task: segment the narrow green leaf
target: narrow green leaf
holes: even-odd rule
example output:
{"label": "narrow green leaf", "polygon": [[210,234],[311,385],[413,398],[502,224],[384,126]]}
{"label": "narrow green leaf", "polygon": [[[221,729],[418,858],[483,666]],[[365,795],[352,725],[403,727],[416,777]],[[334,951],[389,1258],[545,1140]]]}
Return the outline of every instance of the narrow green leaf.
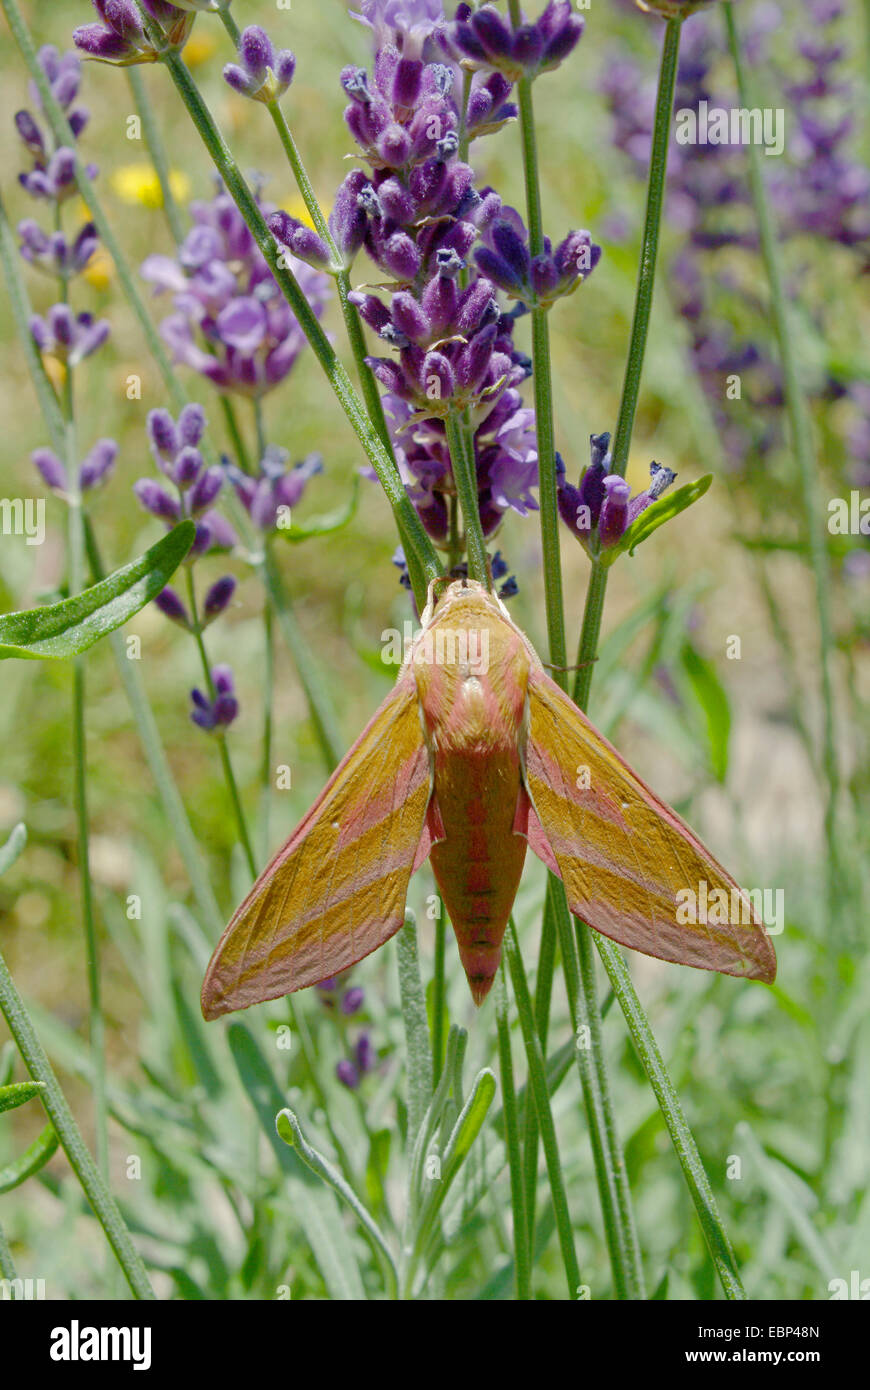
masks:
{"label": "narrow green leaf", "polygon": [[0,1194],[12,1190],[41,1169],[53,1156],[59,1145],[59,1140],[52,1124],[47,1124],[40,1134],[18,1159],[0,1169]]}
{"label": "narrow green leaf", "polygon": [[401,1002],[408,1052],[408,1121],[409,1143],[413,1145],[432,1094],[432,1060],[424,994],[420,974],[417,945],[416,925],[413,913],[407,910],[404,926],[398,934],[398,961]]}
{"label": "narrow green leaf", "polygon": [[6,873],[16,861],[25,847],[27,839],[27,830],[23,822],[19,822],[12,830],[5,844],[0,849],[0,876]]}
{"label": "narrow green leaf", "polygon": [[26,1082],[22,1083],[14,1083],[0,1088],[0,1113],[16,1108],[39,1095],[44,1086],[43,1082]]}
{"label": "narrow green leaf", "polygon": [[189,550],[195,535],[194,522],[185,520],[139,558],[83,592],[53,605],[0,616],[0,658],[45,659],[64,659],[81,654],[137,613],[163,589]]}
{"label": "narrow green leaf", "polygon": [[378,1246],[390,1275],[393,1293],[396,1287],[398,1277],[392,1254],[384,1236],[374,1219],[353,1191],[340,1172],[321,1154],[306,1141],[296,1116],[290,1108],[285,1108],[276,1116],[276,1130],[281,1139],[300,1156],[302,1160],[313,1172],[333,1189],[352,1210],[361,1224]]}
{"label": "narrow green leaf", "polygon": [[627,552],[632,555],[638,545],[649,538],[658,528],[684,511],[702,497],[708,490],[713,480],[713,474],[707,474],[698,480],[668,492],[648,506],[636,519],[616,545],[602,552],[599,558],[600,564],[605,567],[610,566],[619,555]]}
{"label": "narrow green leaf", "polygon": [[309,538],[329,534],[340,530],[352,520],[357,509],[359,489],[359,475],[354,474],[351,493],[347,503],[325,514],[314,516],[307,521],[300,524],[292,524],[288,527],[278,526],[276,533],[279,538],[289,542],[299,542]]}
{"label": "narrow green leaf", "polygon": [[728,697],[712,662],[701,656],[691,643],[685,642],[681,650],[681,661],[695,696],[704,716],[708,735],[712,771],[719,782],[724,784],[728,768],[731,719]]}
{"label": "narrow green leaf", "polygon": [[293,1210],[319,1268],[331,1298],[342,1302],[364,1298],[364,1290],[353,1248],[339,1216],[334,1196],[326,1191],[296,1151],[281,1141],[275,1126],[275,1115],[283,1106],[285,1099],[263,1052],[250,1029],[242,1023],[232,1023],[227,1030],[227,1038],[243,1087],[258,1115],[260,1122],[281,1167],[288,1177]]}

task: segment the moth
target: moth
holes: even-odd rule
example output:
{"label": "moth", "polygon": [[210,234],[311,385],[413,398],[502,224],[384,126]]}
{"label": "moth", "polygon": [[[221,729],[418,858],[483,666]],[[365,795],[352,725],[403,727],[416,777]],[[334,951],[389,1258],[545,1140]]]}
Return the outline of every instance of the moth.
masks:
{"label": "moth", "polygon": [[[395,685],[292,835],[258,879],[226,928],[207,969],[200,1000],[206,1020],[290,993],[338,974],[381,946],[402,927],[409,877],[429,858],[456,936],[461,959],[475,1003],[481,1003],[491,988],[528,847],[563,881],[572,913],[614,941],[660,959],[771,982],[776,972],[775,952],[751,901],[674,811],[659,800],[549,676],[531,644],[497,597],[478,582],[436,581]],[[680,906],[688,892],[731,905],[725,920],[692,922]]]}

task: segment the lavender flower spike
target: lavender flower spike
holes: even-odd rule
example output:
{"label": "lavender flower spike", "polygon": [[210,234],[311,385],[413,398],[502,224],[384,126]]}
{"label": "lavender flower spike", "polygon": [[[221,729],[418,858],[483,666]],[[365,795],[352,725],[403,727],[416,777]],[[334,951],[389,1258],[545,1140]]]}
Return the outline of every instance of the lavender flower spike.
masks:
{"label": "lavender flower spike", "polygon": [[279,99],[289,88],[295,71],[296,61],[294,54],[289,50],[275,51],[267,33],[261,27],[254,25],[248,27],[241,33],[238,44],[238,54],[241,64],[229,64],[224,67],[223,76],[228,85],[240,94],[267,104]]}
{"label": "lavender flower spike", "polygon": [[[86,58],[122,66],[159,61],[165,49],[180,47],[186,41],[195,18],[196,9],[218,10],[217,0],[202,0],[196,4],[181,0],[176,5],[164,0],[141,0],[141,10],[135,0],[91,0],[101,22],[80,26],[73,31],[73,43]],[[159,29],[161,42],[155,44],[147,34],[143,23],[142,10]]]}
{"label": "lavender flower spike", "polygon": [[213,668],[211,674],[215,695],[213,701],[196,687],[191,692],[192,709],[190,716],[192,721],[207,732],[222,732],[237,718],[239,711],[239,704],[235,694],[233,672],[229,666],[221,665]]}

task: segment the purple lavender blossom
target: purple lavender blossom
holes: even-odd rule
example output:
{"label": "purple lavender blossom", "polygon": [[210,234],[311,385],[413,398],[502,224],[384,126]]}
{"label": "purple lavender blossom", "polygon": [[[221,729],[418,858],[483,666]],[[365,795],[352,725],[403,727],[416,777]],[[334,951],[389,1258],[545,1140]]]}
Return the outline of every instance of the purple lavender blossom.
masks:
{"label": "purple lavender blossom", "polygon": [[147,33],[138,4],[131,0],[91,0],[100,21],[75,28],[72,35],[74,44],[87,58],[123,66],[158,61],[164,48],[182,46],[189,34],[198,10],[215,10],[219,7],[216,0],[178,0],[177,5],[164,0],[140,0],[141,7],[159,31],[159,42],[155,45]]}
{"label": "purple lavender blossom", "polygon": [[[106,482],[114,468],[119,450],[118,444],[113,439],[105,438],[98,441],[81,462],[78,471],[78,487],[81,492],[90,491]],[[68,491],[68,477],[65,465],[53,451],[47,448],[40,448],[31,453],[31,460],[47,486],[53,490],[64,493]]]}
{"label": "purple lavender blossom", "polygon": [[444,18],[442,0],[361,0],[361,13],[351,15],[372,30],[375,52],[391,44],[405,58],[430,61],[437,57],[434,42],[435,35]]}
{"label": "purple lavender blossom", "polygon": [[610,434],[604,433],[590,436],[590,464],[581,477],[578,486],[567,483],[562,457],[557,456],[557,499],[560,516],[574,536],[592,556],[615,545],[640,513],[661,495],[677,476],[673,471],[655,462],[650,465],[651,480],[647,489],[632,498],[629,483],[618,474],[611,473]]}
{"label": "purple lavender blossom", "polygon": [[[18,178],[21,185],[32,197],[61,204],[77,192],[75,151],[70,147],[61,146],[45,160],[36,159],[33,169],[19,173]],[[89,178],[96,178],[98,171],[96,165],[88,164],[85,168]]]}
{"label": "purple lavender blossom", "polygon": [[340,1083],[349,1089],[354,1090],[358,1088],[360,1080],[360,1074],[356,1065],[348,1059],[341,1059],[336,1065],[336,1076]]}
{"label": "purple lavender blossom", "polygon": [[569,0],[551,0],[537,21],[513,26],[512,21],[492,4],[485,4],[475,11],[470,4],[460,3],[454,21],[441,27],[439,38],[445,52],[465,67],[499,72],[512,83],[525,76],[533,78],[557,68],[573,50],[582,35],[584,22],[573,10]]}
{"label": "purple lavender blossom", "polygon": [[89,313],[74,314],[66,303],[59,303],[52,306],[44,316],[34,315],[30,321],[31,334],[40,352],[51,354],[63,361],[71,368],[96,351],[105,343],[110,333],[110,326],[107,320],[97,320]]}
{"label": "purple lavender blossom", "polygon": [[[161,331],[176,360],[208,378],[220,391],[260,398],[286,378],[307,340],[231,197],[221,190],[211,202],[193,202],[190,208],[194,224],[175,259],[164,255],[150,255],[141,267],[141,275],[156,286],[156,293],[171,292],[176,313],[163,320]],[[295,260],[290,265],[315,315],[321,316],[328,296],[328,278]],[[261,205],[265,216],[274,211],[267,205]],[[210,349],[200,344],[199,334]]]}
{"label": "purple lavender blossom", "polygon": [[300,500],[310,479],[323,471],[322,455],[313,452],[295,465],[289,466],[289,452],[276,446],[267,446],[256,475],[245,473],[233,465],[227,466],[227,473],[242,504],[256,527],[265,534],[291,526],[291,510]]}
{"label": "purple lavender blossom", "polygon": [[195,687],[191,692],[192,708],[190,714],[191,720],[206,732],[222,732],[237,718],[239,711],[239,704],[235,693],[233,671],[228,665],[219,665],[211,669],[211,677],[214,690],[214,700]]}
{"label": "purple lavender blossom", "polygon": [[224,79],[235,91],[254,100],[268,103],[280,98],[289,88],[295,71],[296,61],[294,54],[289,50],[281,50],[276,52],[266,31],[258,26],[249,26],[241,33],[238,43],[239,64],[227,64],[223,70]]}
{"label": "purple lavender blossom", "polygon": [[533,258],[530,253],[527,232],[518,213],[513,208],[503,207],[485,229],[481,245],[474,252],[477,268],[511,298],[517,299],[530,307],[549,308],[557,298],[573,293],[598,264],[602,248],[593,243],[589,231],[573,231],[553,250],[549,238],[544,238],[544,252]]}
{"label": "purple lavender blossom", "polygon": [[206,425],[205,416],[201,406],[193,403],[184,407],[176,422],[167,410],[151,410],[147,422],[147,430],[153,456],[166,480],[166,484],[149,477],[139,479],[134,485],[134,492],[141,505],[170,528],[183,518],[193,519],[196,524],[196,537],[184,563],[191,564],[200,556],[209,551],[230,549],[239,542],[231,525],[213,506],[223,485],[225,473],[221,467],[206,467],[198,446]]}
{"label": "purple lavender blossom", "polygon": [[57,279],[68,280],[85,269],[98,246],[99,240],[94,223],[85,223],[71,243],[61,231],[46,234],[34,219],[25,219],[18,224],[17,231],[20,241],[20,252],[23,258],[36,269]]}

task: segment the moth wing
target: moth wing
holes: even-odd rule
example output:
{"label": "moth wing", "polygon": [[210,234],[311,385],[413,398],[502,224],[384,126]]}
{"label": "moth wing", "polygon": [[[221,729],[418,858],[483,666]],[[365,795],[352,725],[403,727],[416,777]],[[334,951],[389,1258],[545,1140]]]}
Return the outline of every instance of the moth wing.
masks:
{"label": "moth wing", "polygon": [[357,962],[388,940],[403,925],[406,891],[424,831],[431,787],[429,755],[423,739],[414,673],[405,672],[330,779],[317,801],[254,885],[225,930],[207,969],[200,1000],[205,1019],[290,993],[330,977]]}
{"label": "moth wing", "polygon": [[[751,901],[676,813],[651,791],[549,676],[535,668],[529,680],[529,726],[525,762],[525,782],[533,810],[527,834],[532,849],[551,867],[554,857],[573,913],[607,937],[653,957],[729,974],[773,981],[777,969],[774,949]],[[708,903],[717,889],[728,894],[728,921],[720,924],[679,922],[680,890],[696,893],[705,883]]]}

